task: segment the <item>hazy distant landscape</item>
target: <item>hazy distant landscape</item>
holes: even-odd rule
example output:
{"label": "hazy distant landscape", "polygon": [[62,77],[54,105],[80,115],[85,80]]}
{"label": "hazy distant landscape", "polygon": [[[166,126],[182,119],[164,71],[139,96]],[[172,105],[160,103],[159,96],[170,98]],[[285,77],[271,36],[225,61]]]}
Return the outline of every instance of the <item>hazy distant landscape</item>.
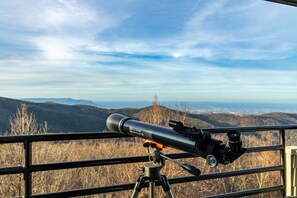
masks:
{"label": "hazy distant landscape", "polygon": [[[297,103],[282,103],[246,102],[216,102],[186,101],[187,104],[191,113],[221,113],[244,114],[251,114],[255,115],[260,114],[276,112],[291,113],[297,113]],[[129,108],[143,108],[151,105],[153,103],[150,101],[100,101],[80,100],[69,98],[28,98],[23,100],[37,103],[52,102],[60,104],[71,105],[87,105],[110,109]],[[160,104],[166,107],[174,109],[179,104],[185,101],[160,101]]]}

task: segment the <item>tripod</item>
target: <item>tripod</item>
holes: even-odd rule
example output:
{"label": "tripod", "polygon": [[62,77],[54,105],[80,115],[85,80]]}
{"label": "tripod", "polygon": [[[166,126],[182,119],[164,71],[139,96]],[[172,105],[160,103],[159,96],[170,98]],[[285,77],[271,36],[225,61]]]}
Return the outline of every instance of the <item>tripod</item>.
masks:
{"label": "tripod", "polygon": [[169,183],[166,176],[164,175],[160,175],[160,170],[164,167],[165,163],[165,159],[160,155],[162,154],[159,148],[154,151],[154,156],[150,157],[152,161],[149,162],[144,165],[145,166],[141,168],[142,175],[139,176],[135,185],[131,198],[137,198],[139,193],[143,187],[144,187],[146,182],[149,182],[149,192],[150,198],[154,198],[155,185],[158,180],[161,183],[162,187],[168,198],[174,198],[172,191],[171,191]]}
{"label": "tripod", "polygon": [[[133,192],[131,198],[137,198],[140,192],[147,182],[149,183],[149,192],[150,198],[154,198],[155,196],[155,186],[156,182],[160,182],[163,189],[168,198],[174,198],[174,196],[170,188],[170,186],[166,176],[160,174],[160,170],[164,167],[165,163],[165,159],[169,160],[179,165],[184,169],[194,175],[199,176],[200,174],[200,170],[193,166],[187,164],[183,164],[177,161],[166,156],[161,152],[162,148],[158,147],[158,145],[154,143],[148,142],[143,145],[148,148],[148,151],[150,162],[146,163],[140,170],[141,170],[141,174],[137,180],[136,184],[135,184]],[[153,153],[150,148],[154,149]]]}

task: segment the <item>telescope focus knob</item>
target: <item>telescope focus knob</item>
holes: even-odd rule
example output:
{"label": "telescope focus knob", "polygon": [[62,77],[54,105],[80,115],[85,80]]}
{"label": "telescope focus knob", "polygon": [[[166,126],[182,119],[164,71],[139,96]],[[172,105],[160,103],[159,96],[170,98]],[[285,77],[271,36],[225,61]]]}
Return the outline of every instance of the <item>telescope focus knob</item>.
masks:
{"label": "telescope focus knob", "polygon": [[216,167],[218,165],[218,161],[217,158],[213,155],[209,154],[208,156],[207,154],[206,161],[207,165],[210,167]]}

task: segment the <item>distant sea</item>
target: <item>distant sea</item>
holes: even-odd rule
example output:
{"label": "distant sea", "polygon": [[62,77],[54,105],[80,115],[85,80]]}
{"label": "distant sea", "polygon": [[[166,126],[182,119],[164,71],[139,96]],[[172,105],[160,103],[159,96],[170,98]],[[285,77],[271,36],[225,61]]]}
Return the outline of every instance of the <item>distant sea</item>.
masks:
{"label": "distant sea", "polygon": [[[186,103],[189,111],[193,113],[221,113],[244,114],[261,114],[275,112],[293,113],[297,113],[297,103],[267,103],[245,102],[201,102],[191,101]],[[95,103],[99,106],[105,108],[140,108],[148,106],[152,104],[152,102],[146,101],[97,101],[93,103]],[[171,101],[159,101],[160,104],[170,108],[175,108],[178,104],[181,110],[181,102]]]}

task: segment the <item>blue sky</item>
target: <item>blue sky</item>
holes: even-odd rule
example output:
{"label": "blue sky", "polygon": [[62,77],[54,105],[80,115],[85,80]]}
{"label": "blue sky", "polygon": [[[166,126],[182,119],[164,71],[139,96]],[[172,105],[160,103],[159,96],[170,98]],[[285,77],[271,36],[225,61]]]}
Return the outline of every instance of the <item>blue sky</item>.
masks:
{"label": "blue sky", "polygon": [[0,12],[0,96],[16,98],[43,97],[68,97],[93,100],[152,100],[156,93],[160,100],[189,101],[214,101],[297,102],[297,8],[259,0],[187,0],[183,1],[173,0],[120,0],[83,0],[79,1],[49,0],[29,0],[21,1],[1,0]]}

